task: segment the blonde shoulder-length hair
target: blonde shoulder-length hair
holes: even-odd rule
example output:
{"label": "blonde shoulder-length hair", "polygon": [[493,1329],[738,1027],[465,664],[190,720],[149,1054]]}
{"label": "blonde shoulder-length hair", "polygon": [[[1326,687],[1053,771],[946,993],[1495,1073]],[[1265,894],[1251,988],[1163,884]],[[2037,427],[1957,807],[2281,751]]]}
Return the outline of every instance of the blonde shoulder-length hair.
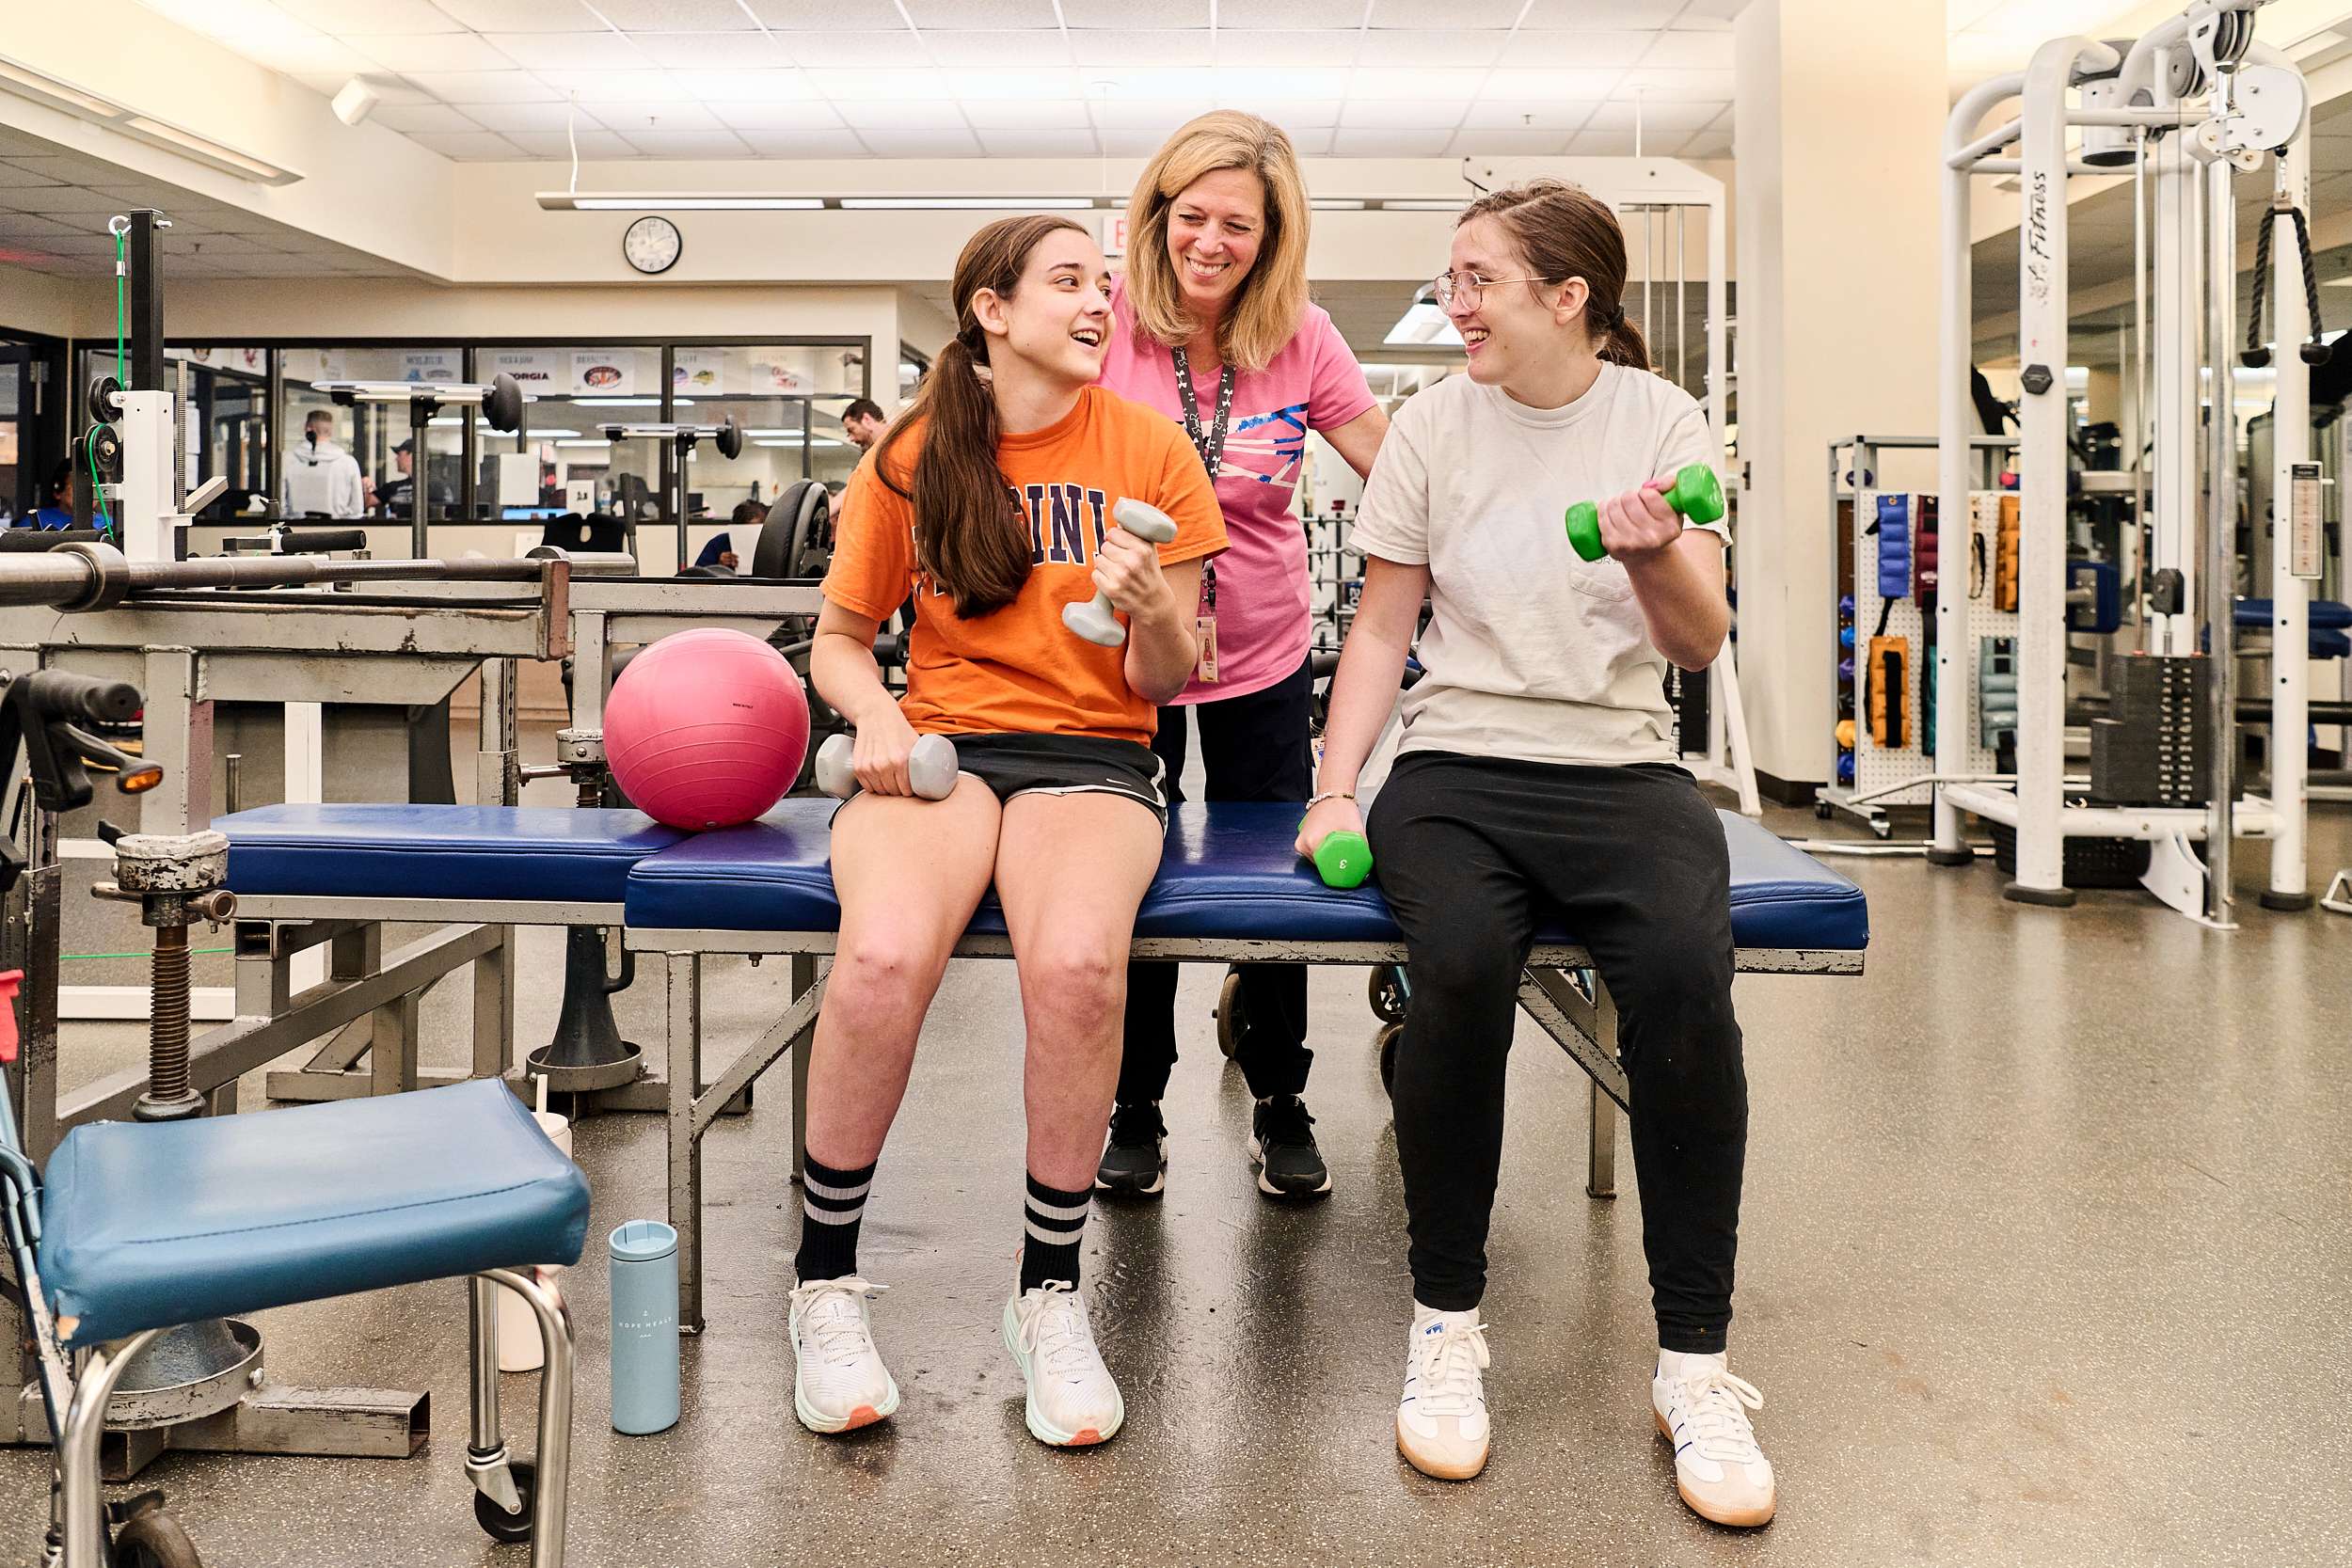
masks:
{"label": "blonde shoulder-length hair", "polygon": [[1223,360],[1243,371],[1260,371],[1295,336],[1308,301],[1306,268],[1310,207],[1293,145],[1283,130],[1256,115],[1225,109],[1200,116],[1175,132],[1143,170],[1129,202],[1127,293],[1142,333],[1166,346],[1183,344],[1197,329],[1186,312],[1167,238],[1170,209],[1182,193],[1205,175],[1223,169],[1247,169],[1257,173],[1263,190],[1265,227],[1258,255],[1217,330]]}

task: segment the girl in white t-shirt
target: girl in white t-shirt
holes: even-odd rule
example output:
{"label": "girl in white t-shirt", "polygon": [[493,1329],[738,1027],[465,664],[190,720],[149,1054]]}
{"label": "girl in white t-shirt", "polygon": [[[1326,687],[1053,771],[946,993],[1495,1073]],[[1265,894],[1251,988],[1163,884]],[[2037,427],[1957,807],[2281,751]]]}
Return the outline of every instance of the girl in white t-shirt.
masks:
{"label": "girl in white t-shirt", "polygon": [[[1506,1063],[1520,974],[1539,925],[1586,945],[1616,1004],[1660,1347],[1650,1387],[1656,1424],[1674,1445],[1680,1495],[1699,1513],[1722,1524],[1759,1526],[1772,1516],[1775,1484],[1746,1416],[1762,1398],[1724,1366],[1748,1108],[1740,1032],[1730,1002],[1733,958],[1725,843],[1717,816],[1674,760],[1662,681],[1667,661],[1696,671],[1712,662],[1729,629],[1721,531],[1688,525],[1661,498],[1678,467],[1715,457],[1705,419],[1689,395],[1649,372],[1643,338],[1624,318],[1624,234],[1606,206],[1581,189],[1544,180],[1483,198],[1461,216],[1436,296],[1464,338],[1470,370],[1417,395],[1400,410],[1370,479],[1353,540],[1368,558],[1361,600],[1331,695],[1324,760],[1300,847],[1359,823],[1355,780],[1392,705],[1424,594],[1432,609],[1397,763],[1369,816],[1378,878],[1406,940],[1412,1006],[1398,1044],[1392,1090],[1416,1299],[1395,1440],[1417,1468],[1451,1480],[1478,1474],[1487,1455],[1485,1244],[1500,1164]],[[1581,562],[1565,534],[1566,506],[1597,499],[1606,559]]]}

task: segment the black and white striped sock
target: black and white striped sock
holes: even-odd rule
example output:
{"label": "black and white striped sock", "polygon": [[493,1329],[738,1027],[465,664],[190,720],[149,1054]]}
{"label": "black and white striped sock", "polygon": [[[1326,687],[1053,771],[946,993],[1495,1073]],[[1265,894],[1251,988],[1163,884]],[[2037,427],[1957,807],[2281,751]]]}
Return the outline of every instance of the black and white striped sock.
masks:
{"label": "black and white striped sock", "polygon": [[857,1268],[857,1244],[861,1219],[876,1167],[873,1162],[857,1170],[836,1170],[804,1154],[804,1197],[803,1229],[795,1263],[796,1275],[802,1282],[854,1275]]}
{"label": "black and white striped sock", "polygon": [[1019,1289],[1025,1292],[1052,1280],[1065,1281],[1074,1288],[1079,1280],[1081,1242],[1092,1194],[1090,1187],[1071,1191],[1055,1190],[1031,1174],[1026,1178],[1026,1196]]}

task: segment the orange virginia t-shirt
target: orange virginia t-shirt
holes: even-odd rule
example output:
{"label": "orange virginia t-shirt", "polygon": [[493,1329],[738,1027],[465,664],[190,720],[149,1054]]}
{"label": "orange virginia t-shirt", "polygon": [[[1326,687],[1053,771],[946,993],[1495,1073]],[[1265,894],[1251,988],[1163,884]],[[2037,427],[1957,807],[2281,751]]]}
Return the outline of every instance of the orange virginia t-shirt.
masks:
{"label": "orange virginia t-shirt", "polygon": [[[885,621],[913,594],[916,610],[902,711],[917,733],[1084,735],[1148,743],[1156,726],[1156,707],[1127,686],[1123,648],[1090,644],[1062,625],[1063,606],[1093,597],[1093,558],[1120,499],[1142,499],[1166,513],[1179,529],[1175,541],[1158,547],[1164,565],[1208,557],[1228,546],[1223,518],[1203,467],[1182,428],[1162,414],[1090,386],[1065,418],[1047,428],[1000,438],[996,459],[1031,536],[1032,570],[1014,601],[992,613],[969,621],[955,614],[952,598],[928,580],[917,564],[913,503],[882,482],[872,454],[860,463],[846,491],[824,595],[861,616]],[[922,434],[918,427],[892,451],[893,474],[910,474]]]}

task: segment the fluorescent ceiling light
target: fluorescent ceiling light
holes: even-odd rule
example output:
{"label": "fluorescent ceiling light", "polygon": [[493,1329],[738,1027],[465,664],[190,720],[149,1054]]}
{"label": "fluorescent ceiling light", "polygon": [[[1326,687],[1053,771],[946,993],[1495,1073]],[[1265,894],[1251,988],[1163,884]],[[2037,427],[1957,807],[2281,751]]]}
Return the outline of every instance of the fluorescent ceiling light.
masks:
{"label": "fluorescent ceiling light", "polygon": [[592,448],[609,451],[611,443],[599,438],[585,438],[581,439],[558,439],[553,444],[560,448]]}
{"label": "fluorescent ceiling light", "polygon": [[1434,199],[1415,198],[1385,198],[1380,203],[1383,210],[1396,212],[1456,212],[1468,203],[1467,198],[1438,198]]}
{"label": "fluorescent ceiling light", "polygon": [[[588,396],[569,400],[577,406],[617,407],[638,407],[660,406],[661,400],[657,396]],[[694,399],[688,397],[678,397],[674,400],[674,406],[690,407],[694,405]]]}
{"label": "fluorescent ceiling light", "polygon": [[1359,211],[1365,208],[1366,202],[1363,198],[1321,198],[1311,199],[1311,208],[1314,210],[1344,210]]}
{"label": "fluorescent ceiling light", "polygon": [[826,205],[821,198],[755,194],[701,193],[666,193],[662,192],[583,194],[569,192],[540,192],[535,198],[542,210],[558,211],[815,211]]}
{"label": "fluorescent ceiling light", "polygon": [[268,184],[288,184],[303,176],[176,125],[149,117],[16,60],[0,55],[0,88],[243,178]]}
{"label": "fluorescent ceiling light", "polygon": [[[787,439],[758,438],[754,440],[754,445],[769,448],[798,448],[803,444],[798,438]],[[817,436],[811,438],[807,444],[812,447],[826,447],[838,448],[848,444],[843,440],[832,437]]]}
{"label": "fluorescent ceiling light", "polygon": [[1433,303],[1422,300],[1410,306],[1382,341],[1389,346],[1458,347],[1463,343],[1458,332],[1444,312]]}
{"label": "fluorescent ceiling light", "polygon": [[973,210],[1051,211],[1088,210],[1094,205],[1092,198],[914,196],[843,198],[839,205],[846,210],[902,211],[928,210]]}

